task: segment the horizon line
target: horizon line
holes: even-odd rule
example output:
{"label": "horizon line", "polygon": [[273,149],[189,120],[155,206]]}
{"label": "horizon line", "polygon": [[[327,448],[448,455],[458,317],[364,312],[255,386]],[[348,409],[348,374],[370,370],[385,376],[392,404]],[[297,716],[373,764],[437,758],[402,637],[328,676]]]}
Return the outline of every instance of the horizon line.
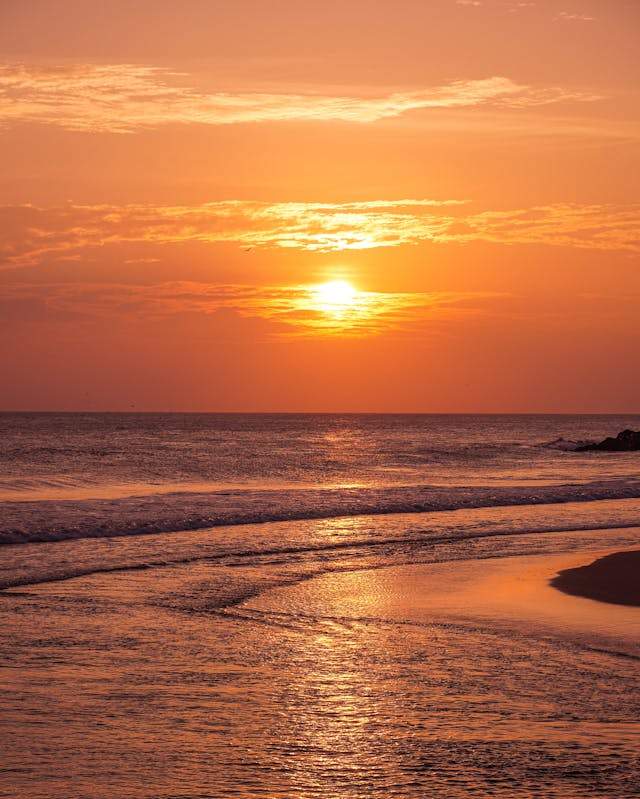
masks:
{"label": "horizon line", "polygon": [[270,410],[266,411],[252,410],[173,410],[129,409],[125,410],[67,409],[0,409],[0,415],[34,414],[123,415],[248,415],[261,416],[278,415],[303,416],[301,415],[352,416],[640,416],[640,410],[630,411],[621,410],[615,411],[400,411],[365,411],[343,410],[336,411],[322,410]]}

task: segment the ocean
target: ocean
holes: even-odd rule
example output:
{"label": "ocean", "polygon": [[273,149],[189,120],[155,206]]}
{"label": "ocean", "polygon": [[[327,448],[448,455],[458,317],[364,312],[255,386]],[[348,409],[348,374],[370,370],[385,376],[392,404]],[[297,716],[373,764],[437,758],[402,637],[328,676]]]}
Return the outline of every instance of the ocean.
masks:
{"label": "ocean", "polygon": [[640,429],[640,416],[278,414],[2,413],[0,419],[0,637],[4,658],[2,737],[5,744],[4,797],[195,799],[205,797],[359,797],[478,796],[639,797],[640,642],[636,607],[601,617],[600,603],[579,599],[571,624],[505,604],[484,610],[474,601],[428,608],[417,598],[430,579],[442,595],[507,565],[636,546],[640,543],[640,454],[577,452],[569,442],[599,440],[627,428]]}
{"label": "ocean", "polygon": [[201,529],[216,525],[496,506],[638,497],[638,458],[636,454],[566,452],[557,440],[596,440],[625,428],[640,427],[640,416],[531,416],[127,414],[6,414],[0,414],[0,543],[15,543]]}

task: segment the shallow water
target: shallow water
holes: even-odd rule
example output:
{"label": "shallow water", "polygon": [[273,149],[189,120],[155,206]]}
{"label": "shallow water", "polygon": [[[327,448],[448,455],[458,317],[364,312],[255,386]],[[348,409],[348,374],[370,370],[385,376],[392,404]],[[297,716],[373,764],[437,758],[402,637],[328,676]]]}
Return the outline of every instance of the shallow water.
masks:
{"label": "shallow water", "polygon": [[[38,582],[40,551],[24,556],[22,585],[3,592],[0,607],[3,652],[4,796],[45,797],[172,797],[379,797],[459,796],[622,797],[638,795],[640,672],[628,635],[616,635],[617,610],[612,605],[610,634],[527,619],[446,609],[437,618],[423,619],[416,583],[401,574],[404,614],[389,599],[393,570],[431,562],[449,571],[517,560],[517,553],[572,553],[592,560],[604,548],[638,546],[640,528],[504,534],[505,519],[475,518],[482,535],[464,540],[452,533],[418,543],[414,534],[396,541],[387,529],[383,547],[371,547],[371,531],[380,519],[358,520],[367,532],[364,545],[231,555],[152,567],[153,551],[167,536],[102,540],[106,548],[139,543],[142,569],[104,570],[56,582]],[[59,563],[73,560],[72,547],[95,545],[95,541],[5,547],[5,551],[67,549]],[[629,522],[639,509],[628,502],[624,507],[589,508],[592,516],[625,515]],[[426,525],[422,514],[393,520],[399,530]],[[216,531],[178,534],[175,548],[199,546],[188,537],[220,534]],[[282,523],[278,532],[299,536],[298,523]],[[343,579],[342,591],[326,590],[324,580]],[[568,506],[554,507],[557,522]],[[542,508],[529,508],[526,523]],[[112,554],[127,561],[135,552]]]}

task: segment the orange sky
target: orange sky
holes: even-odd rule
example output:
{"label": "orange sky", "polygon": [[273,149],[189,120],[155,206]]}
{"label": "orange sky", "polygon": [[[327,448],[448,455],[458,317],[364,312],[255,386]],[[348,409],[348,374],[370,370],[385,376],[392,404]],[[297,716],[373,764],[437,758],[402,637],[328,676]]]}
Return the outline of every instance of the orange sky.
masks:
{"label": "orange sky", "polygon": [[[184,0],[115,0],[102,4],[77,0],[3,0],[0,17],[0,409],[594,412],[639,411],[640,175],[640,4],[635,0],[540,0],[534,3],[505,0],[323,0]],[[326,305],[321,285],[346,280],[356,289],[344,305]]]}

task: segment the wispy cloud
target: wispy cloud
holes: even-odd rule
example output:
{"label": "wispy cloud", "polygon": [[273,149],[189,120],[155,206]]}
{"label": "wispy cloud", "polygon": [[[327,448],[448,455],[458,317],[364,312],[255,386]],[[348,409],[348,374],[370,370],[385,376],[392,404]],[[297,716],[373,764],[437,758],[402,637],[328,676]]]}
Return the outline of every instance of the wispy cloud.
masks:
{"label": "wispy cloud", "polygon": [[583,249],[640,252],[640,204],[612,205],[551,204],[527,209],[488,211],[468,216],[453,222],[436,240],[456,242],[486,241],[504,244],[542,244]]}
{"label": "wispy cloud", "polygon": [[640,253],[640,204],[620,205],[555,204],[521,209],[470,211],[468,205],[457,200],[406,199],[339,203],[271,203],[240,200],[221,201],[191,206],[118,205],[67,205],[59,207],[7,206],[0,208],[0,267],[17,267],[67,259],[79,260],[96,248],[124,246],[123,260],[132,260],[129,244],[142,245],[145,252],[135,252],[135,259],[158,259],[162,254],[158,247],[196,242],[212,244],[230,243],[247,248],[284,248],[315,252],[329,252],[415,245],[425,242],[464,244],[479,241],[508,245],[536,244]]}
{"label": "wispy cloud", "polygon": [[113,205],[67,205],[50,208],[30,206],[0,207],[0,264],[19,266],[37,263],[44,257],[68,257],[85,249],[115,244],[138,243],[153,245],[191,242],[218,243],[234,243],[246,247],[281,247],[324,252],[392,246],[416,242],[418,224],[422,226],[421,235],[426,236],[428,226],[434,234],[447,225],[447,217],[438,217],[435,210],[460,205],[458,200],[408,199],[337,203],[272,203],[238,200],[221,201],[191,206]]}
{"label": "wispy cloud", "polygon": [[560,11],[554,19],[557,21],[581,21],[590,22],[595,21],[595,17],[580,13],[573,13],[565,11]]}
{"label": "wispy cloud", "polygon": [[221,284],[175,281],[152,285],[106,284],[11,284],[0,289],[0,316],[10,324],[20,321],[35,322],[91,322],[133,317],[137,320],[162,320],[179,315],[212,315],[224,310],[234,312],[242,317],[266,320],[275,323],[274,335],[278,337],[331,335],[338,333],[356,337],[420,327],[434,320],[478,313],[480,305],[492,294],[449,292],[390,292],[356,291],[352,301],[345,307],[327,305],[321,298],[318,285],[268,286]]}
{"label": "wispy cloud", "polygon": [[420,110],[464,108],[489,105],[516,106],[537,105],[571,101],[591,101],[600,98],[592,93],[574,91],[560,87],[530,87],[501,76],[452,82],[447,85],[393,92],[382,95],[355,93],[340,95],[326,95],[312,91],[296,93],[264,92],[205,92],[187,85],[188,76],[156,67],[126,64],[110,65],[86,65],[53,68],[9,65],[0,66],[0,124],[27,122],[53,125],[72,131],[127,133],[173,123],[217,125],[240,123],[291,121],[339,121],[355,123],[370,123]]}

